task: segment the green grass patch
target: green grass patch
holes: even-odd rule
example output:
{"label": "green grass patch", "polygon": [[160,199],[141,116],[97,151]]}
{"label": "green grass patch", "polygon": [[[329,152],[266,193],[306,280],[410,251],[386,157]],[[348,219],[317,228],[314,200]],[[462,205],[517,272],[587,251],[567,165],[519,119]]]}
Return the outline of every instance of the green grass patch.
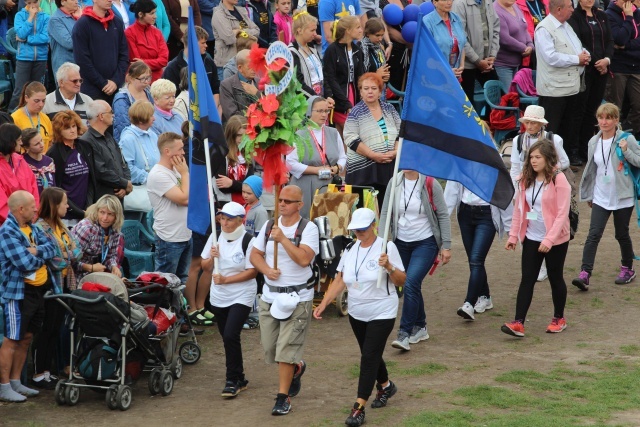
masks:
{"label": "green grass patch", "polygon": [[[397,361],[385,361],[387,368],[390,377],[415,376],[431,375],[432,374],[444,372],[448,370],[447,366],[440,364],[431,362],[418,365],[404,366],[398,366]],[[348,372],[349,376],[354,379],[359,377],[359,364],[354,364],[349,367]]]}
{"label": "green grass patch", "polygon": [[624,345],[620,347],[620,350],[623,354],[628,355],[636,355],[640,354],[640,346],[638,345]]}
{"label": "green grass patch", "polygon": [[604,301],[598,297],[594,297],[591,302],[591,307],[594,308],[602,308],[604,305]]}

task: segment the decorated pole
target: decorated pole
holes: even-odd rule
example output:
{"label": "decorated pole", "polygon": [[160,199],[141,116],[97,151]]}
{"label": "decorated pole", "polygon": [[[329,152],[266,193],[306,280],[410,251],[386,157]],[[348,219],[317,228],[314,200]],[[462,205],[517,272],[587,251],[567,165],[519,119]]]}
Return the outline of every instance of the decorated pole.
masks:
{"label": "decorated pole", "polygon": [[[299,81],[294,78],[293,57],[286,44],[277,40],[266,50],[254,44],[249,55],[250,66],[260,78],[259,89],[264,89],[264,95],[248,107],[246,113],[247,121],[246,134],[241,145],[246,157],[252,158],[263,167],[263,188],[267,190],[275,188],[275,221],[278,221],[280,188],[288,181],[288,169],[284,157],[292,151],[295,145],[311,143],[296,134],[296,130],[302,127],[306,119],[307,101]],[[278,245],[274,243],[274,269],[277,269],[277,253]]]}

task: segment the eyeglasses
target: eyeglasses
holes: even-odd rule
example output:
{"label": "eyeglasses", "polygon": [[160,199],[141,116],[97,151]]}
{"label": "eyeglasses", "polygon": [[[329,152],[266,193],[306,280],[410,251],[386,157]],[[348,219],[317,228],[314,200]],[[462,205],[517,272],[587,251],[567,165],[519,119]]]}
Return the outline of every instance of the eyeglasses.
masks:
{"label": "eyeglasses", "polygon": [[81,77],[80,79],[76,79],[70,80],[69,81],[74,84],[81,84],[83,83],[83,79]]}
{"label": "eyeglasses", "polygon": [[102,114],[114,114],[114,111],[112,110],[109,111],[101,113]]}
{"label": "eyeglasses", "polygon": [[285,199],[279,198],[278,201],[280,203],[284,203],[287,205],[289,205],[295,203],[299,203],[302,201],[300,200],[295,200]]}
{"label": "eyeglasses", "polygon": [[321,110],[311,110],[314,112],[322,114],[324,113],[329,114],[331,111],[331,109],[325,109]]}
{"label": "eyeglasses", "polygon": [[150,82],[152,78],[151,76],[146,76],[148,77],[143,77],[137,78],[135,79],[143,83]]}

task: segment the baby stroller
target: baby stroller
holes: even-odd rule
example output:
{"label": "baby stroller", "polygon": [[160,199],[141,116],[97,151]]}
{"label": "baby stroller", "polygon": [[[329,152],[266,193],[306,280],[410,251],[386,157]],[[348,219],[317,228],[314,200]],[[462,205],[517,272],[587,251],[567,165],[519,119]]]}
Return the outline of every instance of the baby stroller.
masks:
{"label": "baby stroller", "polygon": [[149,379],[149,388],[152,394],[161,393],[166,396],[172,392],[174,379],[181,375],[181,364],[174,354],[179,328],[168,329],[165,335],[149,337],[149,320],[141,307],[130,304],[124,284],[121,279],[107,273],[93,273],[82,279],[78,289],[69,294],[52,295],[49,291],[44,298],[58,300],[70,314],[68,325],[70,332],[70,371],[68,379],[59,379],[55,389],[56,404],[74,406],[79,402],[81,388],[88,388],[98,391],[106,391],[106,404],[111,409],[127,410],[132,402],[132,391],[129,384],[138,377],[144,365],[153,371]]}

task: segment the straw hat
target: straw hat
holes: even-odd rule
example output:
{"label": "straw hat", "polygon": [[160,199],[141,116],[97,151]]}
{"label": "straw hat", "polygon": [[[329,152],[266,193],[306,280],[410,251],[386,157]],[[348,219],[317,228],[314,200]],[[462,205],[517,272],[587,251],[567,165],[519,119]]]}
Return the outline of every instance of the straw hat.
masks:
{"label": "straw hat", "polygon": [[544,119],[545,112],[544,108],[540,106],[536,105],[529,105],[526,109],[524,115],[519,120],[520,122],[529,121],[538,122],[547,125],[548,121]]}

